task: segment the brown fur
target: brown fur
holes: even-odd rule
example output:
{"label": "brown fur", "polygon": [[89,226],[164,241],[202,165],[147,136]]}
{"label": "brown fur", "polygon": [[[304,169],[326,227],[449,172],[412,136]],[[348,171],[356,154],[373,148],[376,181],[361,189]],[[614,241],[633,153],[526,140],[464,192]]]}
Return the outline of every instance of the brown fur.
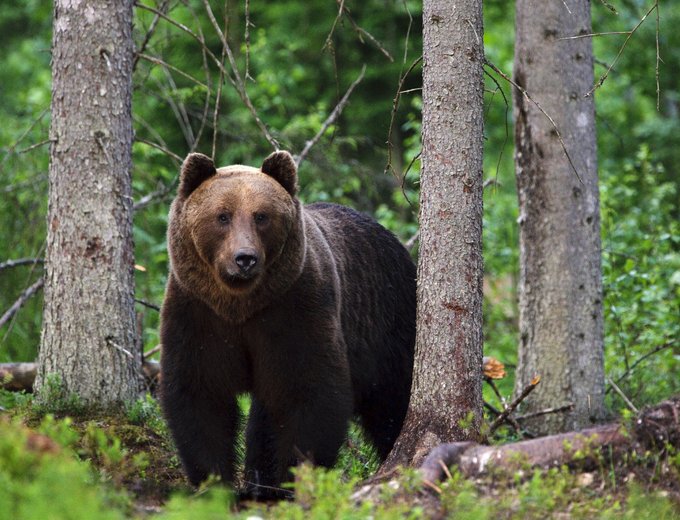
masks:
{"label": "brown fur", "polygon": [[195,485],[212,473],[233,482],[239,416],[236,395],[249,392],[253,401],[246,431],[245,484],[249,493],[259,497],[280,496],[279,485],[289,477],[288,468],[305,459],[326,466],[332,465],[345,438],[350,417],[358,415],[381,457],[386,457],[398,434],[408,406],[415,330],[415,269],[406,251],[391,234],[369,218],[342,206],[319,204],[302,207],[297,197],[296,165],[288,152],[276,152],[265,160],[260,170],[239,165],[216,169],[208,157],[192,153],[183,164],[178,195],[171,208],[168,237],[171,267],[161,321],[162,358],[161,401],[188,477]]}

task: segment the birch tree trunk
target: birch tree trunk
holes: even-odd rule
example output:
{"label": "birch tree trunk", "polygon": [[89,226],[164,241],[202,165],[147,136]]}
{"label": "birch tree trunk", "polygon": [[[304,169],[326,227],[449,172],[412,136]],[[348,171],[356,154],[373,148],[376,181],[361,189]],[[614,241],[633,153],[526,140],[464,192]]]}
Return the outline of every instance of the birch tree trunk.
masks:
{"label": "birch tree trunk", "polygon": [[418,299],[416,353],[410,405],[402,432],[383,468],[388,469],[398,464],[419,464],[429,450],[440,443],[477,438],[482,414],[481,376],[482,350],[482,162],[483,140],[483,28],[481,0],[467,0],[455,3],[443,0],[425,0],[423,6],[423,79],[422,164],[420,194],[420,239],[418,269]]}
{"label": "birch tree trunk", "polygon": [[581,429],[602,418],[604,409],[603,330],[600,229],[596,139],[593,96],[584,97],[593,85],[593,60],[591,38],[564,40],[559,38],[591,33],[590,2],[585,0],[542,2],[516,0],[515,81],[554,119],[578,174],[574,170],[560,143],[557,132],[545,115],[516,88],[514,94],[516,155],[515,160],[520,213],[520,274],[519,293],[520,327],[519,362],[515,389],[517,393],[537,374],[542,377],[541,383],[524,404],[531,411],[573,402],[573,412],[546,416],[527,426],[536,433],[551,433]]}
{"label": "birch tree trunk", "polygon": [[132,225],[131,170],[132,125],[131,118],[131,82],[133,55],[132,26],[133,0],[104,0],[93,2],[78,0],[55,0],[52,60],[53,81],[51,110],[48,227],[43,325],[36,389],[40,398],[47,399],[50,395],[40,395],[50,374],[59,375],[66,394],[76,393],[87,406],[114,407],[138,396],[141,361],[140,348],[135,333]]}

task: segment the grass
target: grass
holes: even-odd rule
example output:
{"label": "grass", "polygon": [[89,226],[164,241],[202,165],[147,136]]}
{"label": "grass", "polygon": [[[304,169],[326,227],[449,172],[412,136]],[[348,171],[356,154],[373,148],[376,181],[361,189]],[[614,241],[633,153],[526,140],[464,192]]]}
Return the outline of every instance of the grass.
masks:
{"label": "grass", "polygon": [[[237,503],[234,492],[214,481],[196,491],[187,486],[155,399],[147,397],[129,406],[126,415],[101,417],[91,416],[60,417],[36,412],[28,399],[0,417],[0,511],[11,511],[13,519],[147,518],[171,519],[252,518],[303,519],[406,518],[507,519],[558,518],[647,518],[658,520],[680,516],[680,453],[669,447],[658,453],[644,452],[613,458],[603,455],[593,467],[563,467],[544,470],[521,468],[509,474],[496,473],[480,479],[465,479],[453,469],[449,478],[435,486],[423,486],[416,471],[405,471],[389,481],[373,487],[369,493],[358,493],[362,481],[376,470],[377,461],[355,426],[335,469],[325,470],[303,465],[296,470],[295,500],[271,504]],[[1,394],[0,401],[7,403],[7,394]]]}

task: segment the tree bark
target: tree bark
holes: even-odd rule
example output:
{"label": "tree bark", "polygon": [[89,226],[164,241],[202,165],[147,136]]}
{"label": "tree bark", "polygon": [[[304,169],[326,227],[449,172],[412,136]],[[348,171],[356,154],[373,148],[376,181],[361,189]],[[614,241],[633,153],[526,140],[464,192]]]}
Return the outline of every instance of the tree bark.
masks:
{"label": "tree bark", "polygon": [[482,416],[481,374],[479,367],[482,362],[482,266],[481,243],[482,221],[483,67],[483,29],[481,0],[468,0],[454,4],[441,0],[425,0],[423,7],[423,83],[422,164],[420,198],[420,240],[418,270],[418,302],[416,352],[410,405],[402,432],[383,467],[385,471],[399,464],[417,465],[433,447],[443,442],[477,438]]}
{"label": "tree bark", "polygon": [[[604,414],[603,328],[600,227],[596,140],[593,97],[583,96],[593,85],[593,60],[591,38],[564,40],[559,38],[591,33],[590,2],[583,0],[560,2],[534,2],[530,0],[516,0],[515,82],[553,118],[557,130],[542,111],[518,89],[514,90],[516,173],[519,202],[520,246],[520,280],[519,284],[520,338],[516,391],[523,389],[536,374],[541,376],[541,385],[524,404],[529,412],[571,401],[575,405],[571,412],[539,418],[526,426],[540,434],[580,429],[602,419]],[[560,134],[568,152],[567,156],[560,141]]]}
{"label": "tree bark", "polygon": [[134,49],[132,38],[132,0],[88,2],[80,0],[56,0],[54,11],[52,63],[53,78],[51,111],[48,226],[43,324],[36,391],[39,395],[49,374],[59,375],[64,393],[76,393],[86,405],[108,407],[119,405],[138,396],[140,385],[141,352],[135,331],[132,225],[131,166],[132,127],[131,114],[131,80]]}

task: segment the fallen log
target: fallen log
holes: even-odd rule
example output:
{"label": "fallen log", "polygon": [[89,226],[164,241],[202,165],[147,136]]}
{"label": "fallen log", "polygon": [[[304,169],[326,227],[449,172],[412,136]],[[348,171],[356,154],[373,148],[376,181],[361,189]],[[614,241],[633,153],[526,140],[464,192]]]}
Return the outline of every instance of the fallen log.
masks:
{"label": "fallen log", "polygon": [[479,476],[493,470],[507,470],[512,471],[517,468],[518,464],[541,468],[555,467],[575,462],[585,455],[596,456],[603,448],[622,449],[653,448],[660,449],[668,444],[680,448],[680,396],[676,396],[655,406],[643,410],[630,426],[620,423],[611,423],[579,431],[560,434],[497,446],[486,446],[471,442],[460,442],[443,444],[431,451],[419,469],[424,482],[434,483],[443,479],[451,466],[456,466],[461,474],[467,477]]}
{"label": "fallen log", "polygon": [[[37,372],[37,363],[33,362],[23,362],[21,363],[0,363],[0,388],[12,391],[21,391],[32,392]],[[155,388],[157,384],[160,371],[160,366],[159,362],[150,360],[144,360],[142,367],[142,373],[148,388]]]}
{"label": "fallen log", "polygon": [[[26,362],[22,363],[0,363],[0,388],[12,391],[21,391],[32,392],[33,386],[37,371],[37,363],[33,362]],[[144,376],[147,387],[151,389],[157,387],[160,370],[160,365],[158,361],[144,360],[142,367],[142,372]],[[505,370],[503,364],[494,358],[490,357],[484,357],[482,369],[485,377],[492,379],[498,379],[505,376]],[[150,353],[155,353],[159,347],[155,347]]]}

